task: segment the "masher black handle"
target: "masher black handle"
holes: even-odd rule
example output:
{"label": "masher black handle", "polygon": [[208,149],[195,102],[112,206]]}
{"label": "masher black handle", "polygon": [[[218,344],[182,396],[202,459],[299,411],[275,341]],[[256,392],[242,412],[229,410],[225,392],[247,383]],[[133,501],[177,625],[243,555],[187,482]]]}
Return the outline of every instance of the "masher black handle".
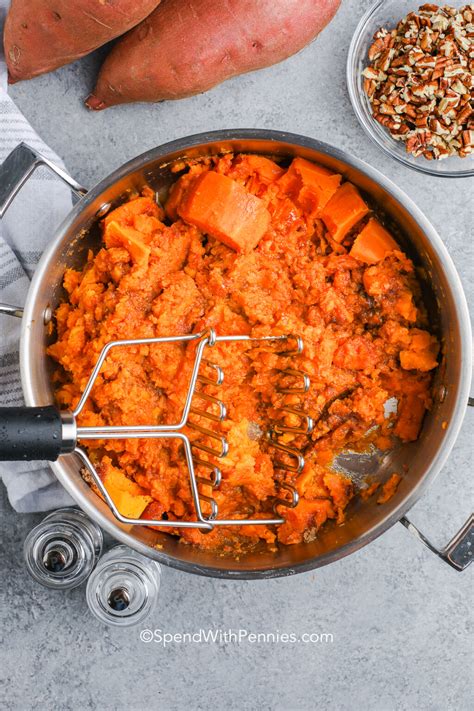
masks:
{"label": "masher black handle", "polygon": [[42,460],[55,461],[63,450],[63,427],[60,412],[55,406],[46,406],[42,407],[0,407],[0,461],[23,461]]}

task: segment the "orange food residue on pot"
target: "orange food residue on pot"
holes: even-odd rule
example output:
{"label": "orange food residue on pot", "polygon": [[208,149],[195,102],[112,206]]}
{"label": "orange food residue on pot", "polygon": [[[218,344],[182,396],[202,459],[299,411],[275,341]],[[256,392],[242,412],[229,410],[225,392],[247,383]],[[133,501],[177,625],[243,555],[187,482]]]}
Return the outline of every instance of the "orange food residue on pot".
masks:
{"label": "orange food residue on pot", "polygon": [[385,504],[393,497],[397,490],[399,484],[402,478],[399,474],[393,473],[386,483],[383,486],[380,494],[377,500],[377,504]]}
{"label": "orange food residue on pot", "polygon": [[367,488],[361,490],[359,496],[365,501],[366,501],[378,490],[380,486],[380,482],[371,482],[367,487]]}

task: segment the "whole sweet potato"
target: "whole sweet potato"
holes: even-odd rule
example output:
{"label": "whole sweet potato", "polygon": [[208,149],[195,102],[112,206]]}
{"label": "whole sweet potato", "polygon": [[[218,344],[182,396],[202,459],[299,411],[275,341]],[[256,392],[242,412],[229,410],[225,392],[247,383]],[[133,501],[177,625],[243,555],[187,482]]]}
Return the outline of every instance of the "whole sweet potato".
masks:
{"label": "whole sweet potato", "polygon": [[163,0],[162,4],[146,19],[116,44],[102,66],[95,90],[86,103],[90,109],[100,110],[116,104],[138,101],[156,101],[182,98],[202,92],[231,77],[274,64],[297,52],[314,39],[331,19],[339,6],[341,0],[232,0]]}
{"label": "whole sweet potato", "polygon": [[33,77],[55,69],[83,56],[134,27],[156,8],[160,0],[88,0],[12,0],[5,24],[4,33],[4,49],[11,83]]}

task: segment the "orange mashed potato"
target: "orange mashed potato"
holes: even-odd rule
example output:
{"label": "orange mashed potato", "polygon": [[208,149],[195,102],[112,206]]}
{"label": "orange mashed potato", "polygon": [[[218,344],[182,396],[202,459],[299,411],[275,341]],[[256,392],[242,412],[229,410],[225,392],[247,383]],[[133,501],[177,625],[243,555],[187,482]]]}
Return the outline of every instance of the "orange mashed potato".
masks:
{"label": "orange mashed potato", "polygon": [[[180,536],[182,541],[222,552],[239,550],[263,540],[272,546],[312,540],[327,519],[342,524],[346,506],[356,492],[352,481],[331,468],[332,459],[344,448],[363,448],[369,430],[371,441],[386,449],[397,438],[408,442],[417,439],[426,409],[430,407],[431,371],[437,366],[438,342],[430,333],[413,264],[353,185],[322,167],[296,157],[287,169],[262,155],[227,155],[174,166],[179,177],[161,206],[149,188],[109,213],[102,222],[103,241],[97,254],[90,252],[83,270],[67,270],[63,280],[68,297],[55,313],[56,335],[48,353],[60,366],[56,372],[57,398],[62,407],[75,407],[102,348],[109,340],[191,334],[214,328],[218,335],[245,334],[255,336],[298,334],[305,343],[301,356],[281,356],[282,344],[218,344],[206,350],[205,357],[220,365],[226,375],[222,385],[199,384],[199,389],[225,402],[228,416],[221,424],[192,413],[190,420],[227,437],[230,453],[220,461],[198,449],[195,454],[220,466],[223,480],[217,489],[200,482],[200,493],[216,499],[220,518],[272,518],[275,498],[283,495],[282,483],[296,488],[300,500],[295,508],[277,507],[284,524],[217,527],[207,535],[196,529],[162,529]],[[171,424],[180,420],[196,345],[179,343],[112,348],[78,422],[83,426]],[[135,439],[86,442],[88,453],[122,514],[177,522],[196,518],[182,446],[178,440]],[[305,466],[300,474],[280,467],[287,454],[270,446],[264,434],[275,422],[296,428],[302,418],[281,408],[301,408],[316,422],[312,434],[280,433],[279,441],[305,452]],[[297,381],[281,370],[291,367],[306,371],[312,383],[305,396],[280,392]],[[186,431],[192,442],[216,446],[207,436],[189,427]],[[213,402],[194,396],[193,407],[215,412]],[[383,405],[394,396],[398,402],[397,412],[387,416]],[[209,469],[198,465],[195,472],[205,480]],[[210,511],[203,499],[204,514]]]}

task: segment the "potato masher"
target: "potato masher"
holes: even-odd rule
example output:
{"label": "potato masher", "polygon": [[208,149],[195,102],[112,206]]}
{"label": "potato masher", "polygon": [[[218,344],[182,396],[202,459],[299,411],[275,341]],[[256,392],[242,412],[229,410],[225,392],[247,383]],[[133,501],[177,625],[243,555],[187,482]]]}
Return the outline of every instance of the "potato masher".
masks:
{"label": "potato masher", "polygon": [[[283,356],[297,356],[303,351],[303,341],[298,335],[290,335],[253,337],[245,335],[218,335],[212,330],[189,335],[109,341],[103,348],[74,411],[59,410],[56,406],[0,408],[0,461],[41,460],[55,461],[61,454],[76,453],[81,459],[95,484],[117,519],[123,523],[174,528],[198,528],[211,531],[214,526],[280,524],[285,521],[277,513],[277,506],[295,507],[298,502],[298,493],[293,486],[285,482],[279,485],[282,490],[282,498],[277,498],[274,503],[275,517],[262,519],[218,519],[218,506],[214,499],[201,493],[198,484],[206,484],[214,488],[218,487],[222,477],[220,469],[213,463],[194,454],[192,449],[199,449],[218,459],[226,456],[229,447],[226,438],[209,429],[189,420],[190,413],[221,422],[226,416],[225,404],[219,399],[196,389],[197,381],[218,386],[223,382],[224,374],[220,366],[204,358],[205,351],[218,343],[243,342],[287,342],[287,349],[277,354]],[[118,347],[170,343],[187,343],[195,341],[196,349],[189,385],[180,421],[170,425],[144,425],[87,427],[77,426],[77,418],[83,409],[103,364],[111,349]],[[183,446],[196,516],[195,521],[175,521],[125,517],[119,512],[88,455],[78,444],[78,440],[126,439],[130,438],[179,439]],[[280,410],[300,416],[296,426],[275,425],[266,434],[268,445],[286,454],[285,460],[274,464],[276,468],[300,474],[305,464],[301,451],[281,441],[281,435],[289,431],[298,434],[311,433],[314,421],[303,411],[294,406],[283,406]],[[310,388],[309,375],[296,368],[285,368],[280,372],[291,377],[295,385],[279,388],[280,393],[305,394]],[[216,447],[191,441],[183,430],[186,426],[217,442]],[[212,402],[217,409],[218,415],[191,406],[194,395]],[[211,379],[199,372],[202,362],[212,369],[215,378]],[[209,469],[209,479],[197,476],[195,469],[198,465]],[[201,504],[204,500],[210,507],[210,515],[204,515]]]}

